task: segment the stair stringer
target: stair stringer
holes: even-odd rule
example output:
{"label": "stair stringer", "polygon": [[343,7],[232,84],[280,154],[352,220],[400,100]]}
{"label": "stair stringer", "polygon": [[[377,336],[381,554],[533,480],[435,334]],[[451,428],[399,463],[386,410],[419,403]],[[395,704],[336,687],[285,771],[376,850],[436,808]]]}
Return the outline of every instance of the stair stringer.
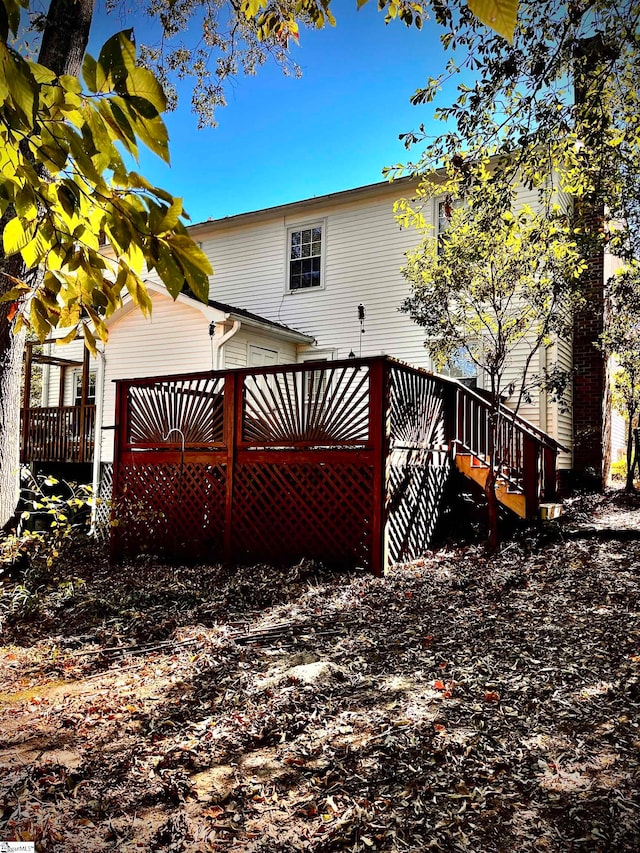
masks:
{"label": "stair stringer", "polygon": [[[495,490],[497,499],[500,503],[523,519],[527,519],[526,496],[521,492],[515,491],[505,478],[498,474]],[[473,454],[457,452],[455,458],[456,467],[463,475],[477,483],[484,489],[489,473],[489,466]]]}

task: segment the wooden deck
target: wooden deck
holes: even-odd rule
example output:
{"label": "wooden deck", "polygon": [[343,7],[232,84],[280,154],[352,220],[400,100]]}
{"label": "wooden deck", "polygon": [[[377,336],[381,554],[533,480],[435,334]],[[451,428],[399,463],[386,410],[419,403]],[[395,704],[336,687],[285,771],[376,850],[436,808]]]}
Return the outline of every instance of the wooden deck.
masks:
{"label": "wooden deck", "polygon": [[96,409],[95,405],[29,408],[23,412],[21,459],[23,463],[41,462],[56,463],[84,463],[93,461]]}
{"label": "wooden deck", "polygon": [[[22,410],[20,459],[23,464],[36,463],[64,464],[69,463],[89,463],[93,461],[96,412],[96,407],[89,397],[89,351],[85,346],[82,360],[72,360],[47,353],[34,351],[34,341],[28,341],[25,348],[24,383]],[[49,365],[59,370],[58,406],[30,406],[33,368],[34,364]],[[64,405],[67,373],[70,369],[81,369],[81,393],[76,405]],[[54,340],[43,343],[55,344]]]}
{"label": "wooden deck", "polygon": [[[282,562],[307,557],[362,566],[380,575],[389,563],[411,559],[424,552],[431,540],[452,464],[478,483],[486,476],[489,441],[489,405],[484,398],[464,386],[384,357],[204,373],[117,382],[114,493],[116,524],[111,537],[113,558],[146,552],[182,559]],[[557,443],[506,409],[501,414],[499,435],[500,481],[499,498],[524,517],[536,516],[540,502],[554,497]]]}

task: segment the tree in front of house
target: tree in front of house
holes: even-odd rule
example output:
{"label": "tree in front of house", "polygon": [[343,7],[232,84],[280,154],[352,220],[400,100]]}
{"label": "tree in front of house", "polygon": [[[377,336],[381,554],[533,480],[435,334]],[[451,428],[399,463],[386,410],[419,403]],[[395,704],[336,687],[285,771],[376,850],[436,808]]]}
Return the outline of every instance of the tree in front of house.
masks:
{"label": "tree in front of house", "polygon": [[[496,485],[503,462],[499,440],[505,416],[501,403],[506,401],[515,415],[533,388],[560,378],[556,369],[542,376],[535,368],[539,351],[556,339],[570,335],[572,309],[579,299],[578,285],[584,266],[569,220],[557,209],[537,214],[528,206],[517,208],[514,188],[507,193],[492,182],[488,171],[484,178],[471,187],[458,205],[447,195],[447,228],[437,239],[427,232],[420,247],[408,254],[404,272],[412,291],[401,307],[426,331],[425,346],[439,368],[456,361],[471,363],[481,376],[490,401],[488,471],[485,487],[489,514],[490,544],[495,547],[498,538]],[[517,355],[518,371],[513,367]]]}
{"label": "tree in front of house", "polygon": [[[21,358],[26,332],[44,341],[55,327],[67,330],[67,339],[83,336],[88,347],[95,351],[96,337],[106,340],[106,320],[120,305],[125,292],[148,314],[150,304],[143,278],[144,269],[155,269],[174,297],[186,284],[203,299],[208,297],[210,262],[187,234],[182,201],[155,187],[126,165],[121,150],[136,158],[141,144],[168,161],[167,133],[161,114],[166,106],[164,94],[152,73],[136,64],[136,49],[130,32],[118,34],[107,42],[97,60],[87,55],[83,61],[81,78],[25,59],[8,44],[9,34],[19,34],[21,8],[10,0],[2,0],[0,20],[0,210],[2,221],[0,344],[0,524],[11,516],[17,499],[19,399]],[[104,257],[100,237],[105,234],[113,249],[114,259]],[[42,51],[54,49],[45,42]]]}
{"label": "tree in front of house", "polygon": [[613,380],[612,401],[614,406],[625,419],[627,429],[626,472],[625,490],[635,491],[634,481],[636,471],[640,465],[638,457],[638,448],[634,441],[634,429],[639,426],[638,417],[640,410],[640,267],[633,263],[608,281],[609,322],[600,342],[606,354],[612,357],[616,366]]}
{"label": "tree in front of house", "polygon": [[[492,156],[494,181],[506,193],[516,180],[542,192],[551,182],[574,199],[573,211],[583,258],[591,263],[583,281],[584,305],[576,314],[573,347],[580,370],[575,379],[580,405],[574,407],[574,465],[596,487],[602,487],[607,465],[607,373],[596,344],[605,325],[604,284],[602,277],[602,255],[605,249],[624,257],[640,251],[630,207],[637,198],[640,169],[640,97],[637,84],[640,72],[640,1],[595,0],[560,3],[555,0],[520,0],[514,38],[510,43],[480,26],[468,11],[456,3],[439,4],[437,16],[444,29],[440,41],[453,52],[446,69],[435,75],[413,94],[413,104],[431,104],[443,85],[458,83],[456,99],[434,112],[443,123],[441,134],[423,126],[402,136],[408,147],[425,145],[411,164],[390,169],[394,175],[408,171],[422,175],[427,194],[434,171],[444,166],[457,170],[461,182],[472,185],[477,165]],[[593,479],[590,471],[601,471]]]}

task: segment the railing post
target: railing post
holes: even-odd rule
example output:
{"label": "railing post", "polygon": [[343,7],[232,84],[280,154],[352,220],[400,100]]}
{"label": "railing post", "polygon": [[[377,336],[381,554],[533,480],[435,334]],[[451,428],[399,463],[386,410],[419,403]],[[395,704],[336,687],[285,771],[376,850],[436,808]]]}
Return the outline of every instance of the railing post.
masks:
{"label": "railing post", "polygon": [[224,562],[230,564],[233,560],[233,506],[235,482],[235,467],[238,443],[242,437],[242,374],[232,373],[227,372],[224,379],[223,403],[224,411],[223,417],[224,431],[224,440],[227,454],[226,471],[225,519],[223,543],[224,553]]}
{"label": "railing post", "polygon": [[373,494],[371,572],[378,577],[383,575],[388,563],[386,504],[387,480],[388,439],[389,421],[388,415],[389,401],[389,365],[382,360],[369,364],[370,395],[369,400],[370,411],[369,436],[373,449]]}
{"label": "railing post", "polygon": [[457,395],[459,390],[454,386],[449,387],[445,385],[439,385],[440,391],[442,395],[444,411],[445,437],[445,441],[448,446],[450,455],[451,455],[456,441],[459,438],[461,413]]}
{"label": "railing post", "polygon": [[557,469],[556,471],[557,455],[555,449],[545,446],[543,450],[543,495],[546,500],[555,500],[557,493]]}
{"label": "railing post", "polygon": [[531,436],[524,435],[523,485],[525,497],[526,518],[532,518],[536,517],[539,506],[539,479],[540,475],[539,464],[538,442]]}
{"label": "railing post", "polygon": [[90,354],[88,347],[84,345],[81,387],[80,416],[79,419],[79,462],[84,462],[86,454],[86,408],[88,395]]}

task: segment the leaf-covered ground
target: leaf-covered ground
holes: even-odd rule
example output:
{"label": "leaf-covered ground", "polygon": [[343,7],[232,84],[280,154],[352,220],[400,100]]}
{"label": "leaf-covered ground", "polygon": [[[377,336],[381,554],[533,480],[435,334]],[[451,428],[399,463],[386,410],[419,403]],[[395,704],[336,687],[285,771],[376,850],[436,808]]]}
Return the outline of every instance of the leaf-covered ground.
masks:
{"label": "leaf-covered ground", "polygon": [[31,577],[29,590],[5,584],[3,637],[0,652],[0,839],[35,839],[39,850],[52,851],[338,851],[590,851],[640,850],[640,724],[639,501],[621,496],[575,502],[566,521],[544,533],[523,533],[489,560],[478,546],[438,551],[379,580],[360,573],[335,574],[306,562],[283,571],[261,565],[230,572],[216,567],[163,567],[150,560],[115,569],[91,549],[74,548],[51,572]]}

